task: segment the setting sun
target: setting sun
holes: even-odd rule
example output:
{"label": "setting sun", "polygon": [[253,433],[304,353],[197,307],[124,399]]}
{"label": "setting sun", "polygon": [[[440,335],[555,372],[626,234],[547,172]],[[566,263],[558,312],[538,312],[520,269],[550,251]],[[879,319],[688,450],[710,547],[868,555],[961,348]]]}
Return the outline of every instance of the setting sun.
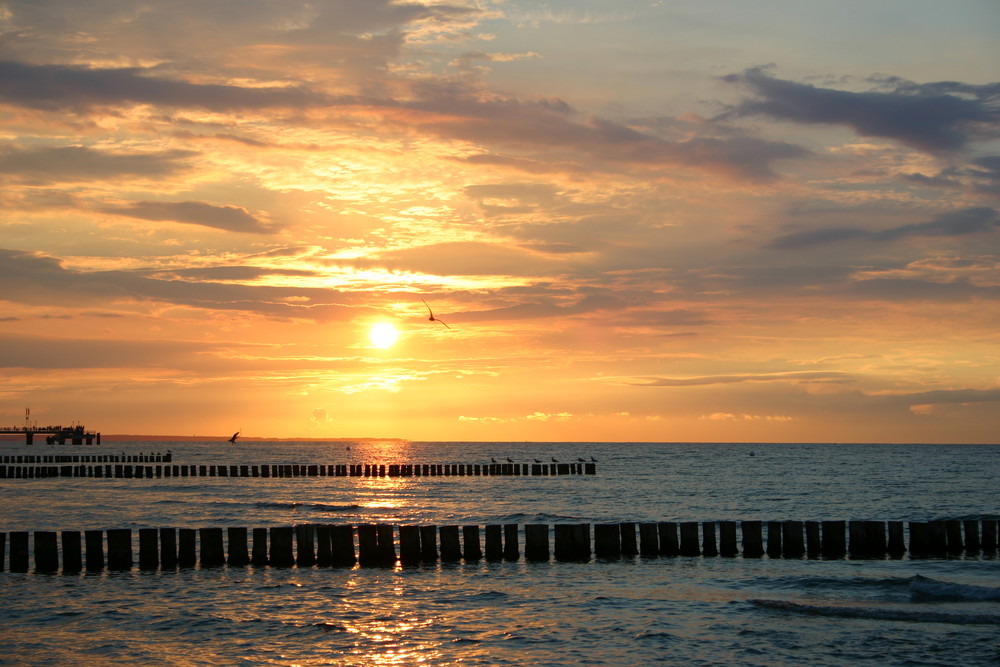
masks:
{"label": "setting sun", "polygon": [[369,335],[371,342],[376,348],[385,349],[390,347],[395,343],[399,336],[398,330],[390,324],[386,323],[378,323],[371,328]]}

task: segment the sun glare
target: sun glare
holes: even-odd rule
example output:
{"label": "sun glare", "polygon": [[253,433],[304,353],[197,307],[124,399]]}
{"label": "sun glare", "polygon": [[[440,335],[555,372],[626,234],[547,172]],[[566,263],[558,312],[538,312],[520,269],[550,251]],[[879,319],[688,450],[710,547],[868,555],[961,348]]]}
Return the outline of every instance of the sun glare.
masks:
{"label": "sun glare", "polygon": [[385,323],[378,323],[373,326],[369,333],[370,340],[374,347],[384,349],[391,347],[395,343],[399,336],[399,332],[391,324]]}

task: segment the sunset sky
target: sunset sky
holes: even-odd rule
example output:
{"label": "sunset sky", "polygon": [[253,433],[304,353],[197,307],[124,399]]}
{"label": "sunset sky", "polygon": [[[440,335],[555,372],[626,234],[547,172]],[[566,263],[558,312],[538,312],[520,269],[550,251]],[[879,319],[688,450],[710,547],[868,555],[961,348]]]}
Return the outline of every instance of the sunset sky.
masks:
{"label": "sunset sky", "polygon": [[1000,442],[1000,11],[997,0],[802,2],[798,0],[452,0],[412,2],[381,0],[0,0],[0,425],[23,425],[26,407],[39,425],[77,421],[104,433],[298,437],[395,437],[415,440],[941,442]]}

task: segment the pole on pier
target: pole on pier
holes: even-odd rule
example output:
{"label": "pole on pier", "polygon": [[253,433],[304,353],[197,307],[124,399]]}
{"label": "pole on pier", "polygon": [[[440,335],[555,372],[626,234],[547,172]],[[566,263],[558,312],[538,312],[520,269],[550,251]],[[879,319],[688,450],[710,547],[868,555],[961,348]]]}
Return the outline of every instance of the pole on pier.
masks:
{"label": "pole on pier", "polygon": [[738,555],[737,532],[736,521],[719,521],[720,554],[725,557],[732,557]]}
{"label": "pole on pier", "polygon": [[179,533],[178,564],[181,568],[195,567],[197,563],[196,540],[196,530],[191,528],[180,528]]}
{"label": "pole on pier", "polygon": [[420,526],[421,561],[426,562],[435,562],[438,560],[437,539],[437,527],[433,525]]}
{"label": "pole on pier", "polygon": [[176,528],[159,528],[160,555],[160,563],[162,569],[172,569],[177,567],[178,563],[177,532]]}
{"label": "pole on pier", "polygon": [[56,572],[59,566],[58,559],[58,546],[57,533],[53,531],[34,531],[35,565],[35,572]]}
{"label": "pole on pier", "polygon": [[500,561],[503,557],[502,530],[502,526],[498,524],[489,524],[484,527],[485,539],[485,558],[489,561]]}
{"label": "pole on pier", "polygon": [[103,542],[104,544],[104,535],[102,530],[87,530],[84,534],[86,554],[86,568],[88,572],[98,572],[103,570],[105,563]]}
{"label": "pole on pier", "polygon": [[782,552],[784,557],[789,558],[801,558],[805,553],[805,546],[803,540],[803,523],[800,521],[784,521],[782,524]]}
{"label": "pole on pier", "polygon": [[400,554],[400,561],[402,565],[411,565],[418,564],[421,559],[420,526],[411,525],[400,525],[399,530]]}
{"label": "pole on pier", "polygon": [[680,554],[684,556],[696,556],[700,555],[699,535],[699,526],[698,522],[682,522],[680,525]]}
{"label": "pole on pier", "polygon": [[594,527],[594,548],[595,556],[600,559],[617,559],[621,557],[620,524],[596,524]]}
{"label": "pole on pier", "polygon": [[702,523],[702,554],[705,556],[717,556],[719,552],[716,543],[716,527],[714,522],[707,521]]}
{"label": "pole on pier", "polygon": [[10,532],[10,565],[9,570],[12,572],[27,572],[29,568],[29,533],[25,531]]}
{"label": "pole on pier", "polygon": [[133,567],[132,544],[132,534],[131,529],[126,528],[124,529],[111,529],[107,530],[108,549],[108,570],[129,570]]}
{"label": "pole on pier", "polygon": [[678,556],[680,553],[680,549],[678,537],[677,522],[660,522],[658,525],[659,549],[659,554],[663,556]]}
{"label": "pole on pier", "polygon": [[396,561],[396,555],[394,543],[394,532],[392,524],[377,524],[376,528],[377,546],[377,556],[379,565],[390,567],[394,566]]}
{"label": "pole on pier", "polygon": [[159,531],[155,528],[139,528],[139,565],[140,569],[149,570],[158,568],[160,563],[159,552]]}
{"label": "pole on pier", "polygon": [[520,559],[520,554],[518,532],[519,528],[517,524],[505,524],[503,528],[504,535],[503,558],[508,561],[516,561]]}
{"label": "pole on pier", "polygon": [[268,528],[252,528],[252,542],[251,563],[255,566],[264,566],[268,564]]}
{"label": "pole on pier", "polygon": [[462,555],[459,539],[459,527],[456,525],[446,525],[439,528],[441,548],[440,558],[444,562],[456,562],[460,560]]}
{"label": "pole on pier", "polygon": [[463,557],[466,563],[481,560],[483,555],[480,544],[480,533],[478,525],[466,525],[462,527],[463,549]]}
{"label": "pole on pier", "polygon": [[[636,523],[620,523],[621,552],[624,557],[633,557],[639,554],[639,550],[636,535]],[[569,465],[567,464],[558,464],[561,465]]]}
{"label": "pole on pier", "polygon": [[327,524],[321,524],[314,527],[316,540],[316,565],[320,567],[329,567],[332,563],[332,535],[331,526]]}
{"label": "pole on pier", "polygon": [[846,521],[821,521],[821,544],[822,554],[825,559],[843,558],[847,553],[846,530]]}
{"label": "pole on pier", "polygon": [[639,523],[639,547],[640,555],[644,557],[652,557],[657,555],[659,551],[658,527],[656,523]]}
{"label": "pole on pier", "polygon": [[314,533],[312,524],[300,524],[295,526],[296,556],[296,562],[299,567],[310,567],[314,565],[316,561],[314,547]]}
{"label": "pole on pier", "polygon": [[[63,566],[62,571],[65,573],[79,573],[83,568],[81,541],[81,535],[79,531],[62,531],[61,538],[63,561]],[[0,548],[0,564],[2,564],[3,553]]]}
{"label": "pole on pier", "polygon": [[525,534],[525,558],[530,561],[548,561],[550,557],[549,546],[549,526],[546,524],[527,524],[524,526]]}
{"label": "pole on pier", "polygon": [[227,534],[228,552],[227,563],[233,566],[245,566],[250,562],[248,550],[248,532],[246,527],[227,527]]}
{"label": "pole on pier", "polygon": [[293,553],[293,528],[289,526],[271,527],[269,536],[270,541],[269,564],[274,567],[290,567],[294,565],[295,561]]}

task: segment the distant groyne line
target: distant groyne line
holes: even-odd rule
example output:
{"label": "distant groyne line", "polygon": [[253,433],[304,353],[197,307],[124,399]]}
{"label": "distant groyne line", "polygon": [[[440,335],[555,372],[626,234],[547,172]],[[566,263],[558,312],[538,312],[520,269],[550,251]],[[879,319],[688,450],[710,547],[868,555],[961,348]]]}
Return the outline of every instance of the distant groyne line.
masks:
{"label": "distant groyne line", "polygon": [[[64,465],[26,465],[18,460],[14,465],[0,465],[0,479],[30,479],[64,477],[150,479],[155,478],[200,477],[280,478],[297,477],[436,477],[475,476],[541,476],[596,475],[596,463],[564,463],[530,464],[508,463],[473,464],[285,464],[229,465],[188,464],[184,465],[149,465],[114,463],[52,461]],[[74,456],[69,458],[103,458]]]}
{"label": "distant groyne line", "polygon": [[[861,560],[899,558],[995,557],[998,547],[998,521],[992,520],[909,522],[893,521],[748,521],[567,524],[512,524],[470,525],[310,524],[265,528],[138,528],[138,566],[142,571],[187,567],[246,566],[301,567],[406,566],[438,562],[519,561],[522,555],[530,562],[608,560],[674,557],[812,558]],[[8,542],[10,555],[7,571],[28,573],[33,559],[35,572],[75,573],[133,569],[136,564],[133,529],[14,532],[0,534],[0,570],[5,563]]]}
{"label": "distant groyne line", "polygon": [[160,453],[152,454],[126,454],[86,455],[52,454],[4,455],[0,456],[0,464],[8,465],[12,464],[17,465],[64,463],[163,463],[172,461],[172,454],[169,450],[166,454]]}

